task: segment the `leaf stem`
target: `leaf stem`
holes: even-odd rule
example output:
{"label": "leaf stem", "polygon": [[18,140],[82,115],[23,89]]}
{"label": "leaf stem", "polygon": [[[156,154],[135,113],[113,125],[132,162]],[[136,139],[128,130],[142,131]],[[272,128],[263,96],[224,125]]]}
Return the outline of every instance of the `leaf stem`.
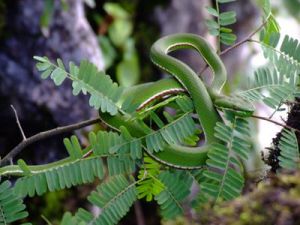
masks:
{"label": "leaf stem", "polygon": [[[240,46],[247,42],[254,42],[261,43],[258,41],[256,41],[251,38],[262,29],[267,23],[270,17],[269,15],[264,22],[252,32],[245,38],[244,39],[229,47],[223,51],[218,54],[221,56]],[[197,73],[199,76],[208,68],[208,64],[206,64],[204,68]]]}
{"label": "leaf stem", "polygon": [[300,134],[300,130],[297,129],[292,127],[278,122],[268,118],[259,116],[257,115],[252,115],[251,117],[253,118],[267,121],[282,127],[285,128],[296,131],[297,132]]}

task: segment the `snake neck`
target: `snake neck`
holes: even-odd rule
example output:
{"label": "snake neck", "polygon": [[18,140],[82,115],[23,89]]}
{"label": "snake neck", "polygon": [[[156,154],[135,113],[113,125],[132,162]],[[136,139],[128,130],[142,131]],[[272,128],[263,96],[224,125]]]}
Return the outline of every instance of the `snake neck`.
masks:
{"label": "snake neck", "polygon": [[217,93],[223,86],[226,79],[226,72],[224,72],[223,65],[221,61],[212,48],[205,40],[198,36],[190,34],[184,34],[180,35],[174,35],[168,36],[157,41],[151,48],[151,59],[154,64],[163,70],[175,77],[189,93],[194,103],[195,110],[198,115],[205,137],[207,143],[211,143],[216,141],[214,134],[214,128],[217,122],[222,121],[220,116],[214,106],[211,98],[204,84],[194,71],[187,65],[173,57],[167,54],[173,51],[182,48],[192,48],[199,52],[208,63],[209,66],[216,72],[215,77],[216,81],[213,81],[213,85],[214,93]]}

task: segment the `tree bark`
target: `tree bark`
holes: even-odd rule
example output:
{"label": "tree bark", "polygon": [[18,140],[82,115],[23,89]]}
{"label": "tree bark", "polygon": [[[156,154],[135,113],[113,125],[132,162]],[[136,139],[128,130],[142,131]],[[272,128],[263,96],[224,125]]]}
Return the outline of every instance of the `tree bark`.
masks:
{"label": "tree bark", "polygon": [[[64,83],[61,87],[55,87],[53,81],[49,80],[42,80],[34,65],[33,55],[46,56],[53,60],[60,57],[66,64],[70,61],[78,63],[83,59],[88,59],[97,65],[100,69],[103,68],[103,60],[96,36],[91,29],[84,15],[84,6],[82,0],[71,0],[67,1],[68,9],[64,11],[61,6],[61,1],[55,0],[54,5],[53,17],[50,22],[48,35],[46,37],[42,30],[40,24],[40,18],[43,12],[45,5],[45,1],[40,0],[5,1],[6,7],[5,14],[6,25],[3,30],[8,33],[4,39],[0,40],[0,100],[1,104],[0,111],[0,147],[2,155],[19,142],[21,136],[15,123],[14,114],[10,107],[11,103],[16,109],[26,135],[30,136],[35,133],[53,128],[59,126],[81,121],[92,117],[96,112],[91,109],[88,104],[88,100],[86,96],[80,96],[76,97],[72,96],[71,86],[69,82]],[[41,157],[47,161],[57,158],[51,151],[61,145],[62,140],[58,139],[57,141],[42,145],[38,144],[35,148],[39,148],[39,152],[43,152]]]}

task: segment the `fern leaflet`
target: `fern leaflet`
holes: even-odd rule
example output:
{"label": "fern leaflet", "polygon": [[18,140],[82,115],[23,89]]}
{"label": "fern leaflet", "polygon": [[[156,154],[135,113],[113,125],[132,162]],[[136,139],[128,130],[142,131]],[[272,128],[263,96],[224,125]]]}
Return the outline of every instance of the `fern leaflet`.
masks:
{"label": "fern leaflet", "polygon": [[280,33],[272,33],[269,38],[269,43],[261,43],[259,42],[262,46],[264,53],[265,58],[269,59],[273,64],[275,68],[277,68],[278,72],[284,75],[288,78],[292,75],[298,75],[300,70],[300,56],[299,58],[300,48],[299,41],[287,35],[284,38],[282,42],[280,42]]}
{"label": "fern leaflet", "polygon": [[279,165],[283,168],[288,169],[296,169],[299,167],[300,163],[299,145],[297,139],[297,138],[294,132],[286,129],[284,129],[281,133],[282,135],[280,139],[278,147],[279,147],[280,151],[280,156],[278,157],[279,161]]}
{"label": "fern leaflet", "polygon": [[88,199],[91,203],[97,206],[102,209],[101,214],[97,217],[92,220],[89,224],[101,224],[110,225],[117,224],[122,217],[129,211],[129,209],[136,199],[137,195],[135,186],[137,182],[129,183],[127,179],[121,175],[111,177],[108,181],[98,186],[96,191],[92,192]]}
{"label": "fern leaflet", "polygon": [[[168,124],[164,125],[162,121],[159,122],[160,129],[151,132],[141,137],[137,138],[129,138],[131,137],[124,138],[124,130],[120,137],[112,140],[116,140],[111,142],[109,137],[101,138],[103,141],[108,139],[108,143],[115,143],[113,144],[108,144],[109,148],[109,152],[112,154],[118,152],[126,151],[126,149],[130,149],[131,153],[130,153],[133,158],[140,158],[143,145],[143,141],[145,141],[145,146],[150,153],[162,151],[167,144],[175,144],[184,143],[189,137],[193,137],[193,135],[197,132],[196,125],[189,112],[183,114],[176,119],[172,121]],[[107,135],[102,134],[107,137]]]}
{"label": "fern leaflet", "polygon": [[271,38],[273,34],[281,32],[279,26],[272,13],[271,7],[270,0],[264,0],[263,3],[263,18],[266,22],[260,33],[260,39],[263,43],[267,44],[271,44],[274,40]]}
{"label": "fern leaflet", "polygon": [[149,157],[145,156],[144,159],[144,164],[142,168],[140,169],[138,177],[139,180],[137,188],[138,198],[141,199],[145,197],[146,197],[146,201],[152,201],[153,197],[159,194],[165,188],[163,183],[158,179],[158,175],[160,174],[160,169],[161,165],[160,164]]}
{"label": "fern leaflet", "polygon": [[260,101],[260,100],[270,107],[276,109],[285,102],[289,100],[293,100],[294,95],[298,93],[295,91],[298,81],[298,77],[291,75],[288,79],[282,74],[277,72],[276,68],[272,71],[267,68],[259,68],[255,73],[255,78],[253,83],[253,87],[247,90],[235,94],[241,97],[252,102]]}
{"label": "fern leaflet", "polygon": [[46,79],[50,76],[56,85],[60,86],[67,77],[72,81],[73,93],[74,95],[78,95],[81,92],[85,94],[88,93],[90,94],[89,104],[96,109],[99,109],[103,112],[107,112],[112,115],[116,115],[118,111],[124,113],[120,106],[117,105],[117,102],[123,90],[115,83],[111,79],[111,78],[102,71],[99,71],[96,66],[91,63],[87,61],[81,61],[79,68],[72,61],[69,65],[70,72],[67,72],[64,65],[60,59],[57,60],[57,65],[53,63],[46,57],[39,57],[35,56],[34,59],[38,61],[36,66],[39,71],[43,72],[41,75],[42,79]]}
{"label": "fern leaflet", "polygon": [[49,191],[55,191],[59,190],[73,186],[86,183],[90,183],[94,181],[95,177],[103,178],[104,174],[104,165],[101,158],[86,158],[88,159],[83,159],[69,162],[46,169],[36,171],[32,169],[30,175],[19,178],[16,183],[14,189],[15,193],[19,196],[24,196],[28,195],[31,197],[36,194],[41,195]]}
{"label": "fern leaflet", "polygon": [[182,215],[183,209],[180,202],[186,198],[190,192],[190,188],[192,183],[192,179],[187,175],[183,171],[183,173],[177,171],[176,173],[172,173],[167,171],[161,173],[158,177],[160,181],[165,185],[165,189],[155,196],[155,199],[160,206],[160,211],[163,218],[168,219],[172,219],[179,215]]}
{"label": "fern leaflet", "polygon": [[[0,225],[6,225],[11,223],[25,218],[29,215],[27,211],[25,211],[26,206],[23,204],[23,200],[15,194],[12,187],[11,188],[11,183],[8,181],[6,181],[0,184]],[[27,225],[29,225],[28,222]]]}
{"label": "fern leaflet", "polygon": [[220,13],[219,6],[219,4],[222,4],[235,1],[236,0],[217,0],[216,2],[216,6],[215,8],[211,7],[206,7],[208,13],[212,16],[216,18],[216,22],[214,19],[210,19],[206,20],[206,24],[208,28],[209,33],[214,36],[218,36],[220,44],[221,43],[227,45],[233,45],[237,38],[235,34],[232,33],[232,29],[228,28],[227,26],[231,25],[235,23],[236,23],[236,12],[234,11],[229,11]]}
{"label": "fern leaflet", "polygon": [[231,126],[221,123],[217,123],[215,130],[215,137],[216,137],[225,143],[223,144],[215,144],[213,148],[208,153],[207,165],[210,166],[202,173],[204,181],[200,184],[201,190],[203,193],[213,198],[217,201],[221,199],[225,200],[229,200],[239,196],[245,180],[241,174],[242,167],[240,162],[240,158],[246,160],[249,154],[250,145],[247,141],[247,137],[250,135],[249,130],[248,123],[245,119],[234,117],[231,120]]}

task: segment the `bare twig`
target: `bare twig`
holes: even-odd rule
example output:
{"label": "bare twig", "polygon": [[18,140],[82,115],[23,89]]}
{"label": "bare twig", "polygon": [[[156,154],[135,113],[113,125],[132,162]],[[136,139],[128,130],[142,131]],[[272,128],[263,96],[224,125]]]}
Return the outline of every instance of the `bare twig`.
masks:
{"label": "bare twig", "polygon": [[[229,47],[223,51],[219,54],[221,56],[238,47],[247,42],[252,41],[252,37],[264,27],[268,21],[269,17],[261,24],[261,25],[247,36],[247,37],[233,45]],[[208,68],[208,64],[206,64],[204,68],[199,72],[198,71],[198,75],[200,75]]]}
{"label": "bare twig", "polygon": [[23,130],[20,122],[18,116],[17,112],[13,105],[10,105],[14,112],[16,120],[16,122],[18,126],[22,136],[24,142],[26,139],[27,139]]}
{"label": "bare twig", "polygon": [[247,37],[233,45],[229,47],[220,53],[220,55],[223,55],[232,50],[235,48],[236,48],[247,42],[252,39],[253,36],[257,33],[265,26],[268,21],[268,17],[261,25],[247,36]]}
{"label": "bare twig", "polygon": [[300,134],[300,130],[297,129],[292,127],[278,122],[268,118],[255,115],[250,116],[253,118],[264,120],[272,123],[285,128],[296,131],[297,132]]}
{"label": "bare twig", "polygon": [[101,122],[100,118],[94,118],[96,119],[92,119],[84,121],[74,124],[53,129],[47,131],[41,132],[26,139],[21,142],[15,147],[0,161],[0,165],[4,164],[8,162],[18,154],[27,146],[37,141],[53,136],[67,132],[73,131],[82,128],[96,123]]}

